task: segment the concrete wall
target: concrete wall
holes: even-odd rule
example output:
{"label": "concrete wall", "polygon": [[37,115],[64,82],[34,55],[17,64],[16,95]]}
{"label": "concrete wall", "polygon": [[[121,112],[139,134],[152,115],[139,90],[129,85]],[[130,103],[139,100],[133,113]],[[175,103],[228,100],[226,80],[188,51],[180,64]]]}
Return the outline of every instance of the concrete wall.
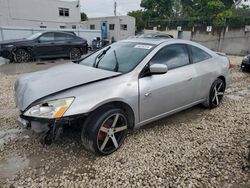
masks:
{"label": "concrete wall", "polygon": [[201,44],[215,51],[218,51],[233,55],[245,55],[249,53],[250,53],[250,32],[246,32],[244,28],[240,28],[236,29],[230,28],[225,28],[219,29],[215,29],[210,33],[206,32],[205,29],[195,29],[195,30],[192,34],[192,40]]}
{"label": "concrete wall", "polygon": [[245,55],[250,53],[250,26],[245,26],[247,27],[239,28],[232,28],[228,27],[220,28],[214,28],[213,27],[212,32],[208,32],[207,33],[206,28],[195,28],[194,31],[186,31],[168,30],[164,31],[150,30],[145,30],[142,32],[147,33],[161,33],[170,34],[174,36],[174,38],[177,38],[187,40],[191,40],[201,44],[215,51],[222,52],[232,55]]}
{"label": "concrete wall", "polygon": [[[135,19],[134,17],[126,16],[113,16],[111,17],[107,17],[93,18],[89,18],[88,21],[82,22],[81,28],[86,29],[90,29],[90,25],[95,25],[95,29],[100,30],[101,30],[101,23],[103,22],[107,22],[108,32],[108,37],[109,41],[113,36],[116,41],[126,39],[131,36],[134,36],[135,34],[136,27],[135,24]],[[121,25],[123,24],[127,25],[127,30],[121,30]],[[114,30],[110,30],[109,27],[110,24],[114,24],[115,25],[115,29]]]}
{"label": "concrete wall", "polygon": [[[61,0],[0,0],[0,26],[26,27],[38,27],[38,28],[42,25],[48,28],[58,28],[61,26],[65,26],[71,30],[73,24],[79,27],[80,23],[80,6],[78,0],[71,1]],[[59,8],[69,8],[69,17],[59,16]]]}
{"label": "concrete wall", "polygon": [[[25,38],[32,35],[32,34],[40,32],[58,30],[57,28],[51,29],[30,28],[26,28],[10,27],[0,27],[0,41],[4,40],[15,39]],[[65,29],[63,30],[61,28],[60,31],[73,31],[79,36],[86,39],[87,40],[89,45],[93,44],[92,43],[92,40],[97,37],[101,37],[101,31],[99,30],[87,30],[79,29],[75,30],[69,29]]]}

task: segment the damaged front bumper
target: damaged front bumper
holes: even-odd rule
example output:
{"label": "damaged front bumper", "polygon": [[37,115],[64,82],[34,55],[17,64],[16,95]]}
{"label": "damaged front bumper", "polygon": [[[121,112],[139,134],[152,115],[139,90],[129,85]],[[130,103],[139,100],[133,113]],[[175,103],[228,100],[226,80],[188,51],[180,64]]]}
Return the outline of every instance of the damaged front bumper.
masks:
{"label": "damaged front bumper", "polygon": [[54,141],[58,140],[63,131],[63,127],[66,126],[70,126],[76,124],[82,123],[85,119],[87,115],[88,114],[84,114],[76,115],[68,117],[64,117],[57,119],[51,119],[32,117],[25,116],[22,114],[18,117],[17,121],[19,125],[20,126],[24,128],[30,129],[38,135],[40,136],[40,142],[43,144],[50,145]]}
{"label": "damaged front bumper", "polygon": [[18,118],[17,121],[20,126],[24,128],[31,128],[35,133],[40,134],[49,131],[50,128],[49,125],[54,125],[56,120],[40,118],[36,118],[24,116],[22,113]]}
{"label": "damaged front bumper", "polygon": [[4,48],[0,47],[0,57],[2,57],[6,59],[9,59],[11,62],[14,61],[14,56],[13,49],[11,48]]}

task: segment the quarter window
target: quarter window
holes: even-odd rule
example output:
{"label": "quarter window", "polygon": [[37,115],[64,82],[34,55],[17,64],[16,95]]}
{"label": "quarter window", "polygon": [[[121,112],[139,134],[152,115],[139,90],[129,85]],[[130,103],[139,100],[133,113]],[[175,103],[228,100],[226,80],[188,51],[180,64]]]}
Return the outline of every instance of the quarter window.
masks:
{"label": "quarter window", "polygon": [[153,58],[151,61],[151,64],[165,64],[167,65],[169,70],[184,66],[189,64],[189,57],[186,46],[182,44],[173,44],[175,45],[170,45],[165,47],[158,52]]}
{"label": "quarter window", "polygon": [[193,46],[190,45],[190,48],[192,53],[192,57],[193,63],[197,63],[208,59],[211,58],[211,55],[210,55],[203,50],[197,47]]}

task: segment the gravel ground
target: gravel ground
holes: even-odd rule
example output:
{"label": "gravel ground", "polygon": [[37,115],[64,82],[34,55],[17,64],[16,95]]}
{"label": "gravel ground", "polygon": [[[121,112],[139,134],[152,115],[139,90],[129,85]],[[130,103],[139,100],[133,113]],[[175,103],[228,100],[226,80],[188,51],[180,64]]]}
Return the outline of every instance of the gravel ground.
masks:
{"label": "gravel ground", "polygon": [[242,57],[230,57],[233,67],[233,82],[231,86],[226,92],[226,96],[223,103],[218,109],[208,110],[198,106],[148,125],[142,129],[131,132],[122,147],[112,155],[105,157],[96,156],[83,150],[79,142],[80,136],[77,130],[68,130],[64,133],[63,138],[59,143],[44,147],[38,143],[36,136],[29,131],[20,129],[16,123],[17,111],[14,104],[13,93],[13,85],[17,75],[5,75],[0,73],[0,174],[0,187],[48,187],[191,187],[250,187],[250,177],[246,159],[250,137],[250,73],[243,73],[239,70]]}

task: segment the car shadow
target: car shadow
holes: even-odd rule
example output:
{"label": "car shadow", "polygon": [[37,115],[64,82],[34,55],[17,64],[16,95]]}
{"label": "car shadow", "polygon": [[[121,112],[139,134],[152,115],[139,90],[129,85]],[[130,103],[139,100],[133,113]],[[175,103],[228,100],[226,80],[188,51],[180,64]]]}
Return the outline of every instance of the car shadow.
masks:
{"label": "car shadow", "polygon": [[145,125],[138,129],[138,130],[131,132],[131,134],[140,134],[140,131],[143,130],[154,129],[155,127],[162,126],[177,126],[175,125],[181,126],[181,124],[188,123],[188,122],[198,120],[207,109],[201,105],[197,105],[195,106],[190,108],[179,112],[169,116],[153,122]]}

